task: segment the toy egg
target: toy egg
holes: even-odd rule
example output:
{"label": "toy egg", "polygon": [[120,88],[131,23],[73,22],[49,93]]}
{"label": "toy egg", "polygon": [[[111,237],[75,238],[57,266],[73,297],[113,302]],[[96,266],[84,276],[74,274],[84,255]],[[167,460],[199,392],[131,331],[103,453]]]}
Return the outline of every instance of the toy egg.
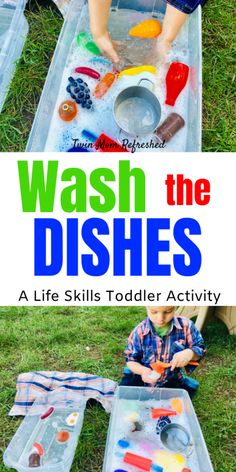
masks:
{"label": "toy egg", "polygon": [[145,20],[140,23],[132,28],[130,29],[129,34],[131,36],[142,38],[153,38],[158,36],[161,32],[161,25],[159,21],[154,19],[148,19],[150,20]]}
{"label": "toy egg", "polygon": [[71,100],[67,100],[63,102],[62,102],[59,108],[59,115],[62,120],[67,122],[71,121],[77,116],[78,110],[77,106],[75,102]]}
{"label": "toy egg", "polygon": [[66,424],[69,426],[75,426],[77,422],[79,417],[79,413],[77,412],[75,412],[71,414],[66,418]]}

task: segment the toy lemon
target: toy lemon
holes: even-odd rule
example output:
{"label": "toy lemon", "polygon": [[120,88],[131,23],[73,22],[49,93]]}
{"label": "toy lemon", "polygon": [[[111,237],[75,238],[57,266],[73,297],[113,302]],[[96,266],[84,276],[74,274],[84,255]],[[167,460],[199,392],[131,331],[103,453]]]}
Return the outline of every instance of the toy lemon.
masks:
{"label": "toy lemon", "polygon": [[140,23],[132,28],[130,29],[129,34],[131,36],[142,38],[153,38],[158,36],[161,32],[161,25],[159,21],[155,19],[148,19],[150,20],[145,20]]}
{"label": "toy lemon", "polygon": [[155,461],[159,466],[163,467],[163,472],[182,472],[182,470],[185,465],[185,459],[183,455],[169,452],[167,451],[161,450],[155,453]]}

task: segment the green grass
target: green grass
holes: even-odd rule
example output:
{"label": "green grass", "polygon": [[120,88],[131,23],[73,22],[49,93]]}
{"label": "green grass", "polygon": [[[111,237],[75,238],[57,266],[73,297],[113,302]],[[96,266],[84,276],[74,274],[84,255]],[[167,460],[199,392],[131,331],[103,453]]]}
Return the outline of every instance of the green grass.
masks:
{"label": "green grass", "polygon": [[[126,308],[118,307],[46,308],[0,308],[0,431],[0,451],[3,452],[22,419],[9,418],[7,414],[13,403],[15,392],[15,384],[18,374],[24,371],[39,370],[83,371],[93,373],[119,381],[122,375],[123,359],[123,352],[129,332],[145,315],[145,309],[140,307]],[[235,422],[236,418],[235,391],[235,381],[236,363],[235,358],[236,338],[228,335],[225,326],[220,323],[208,326],[204,335],[208,350],[207,359],[196,375],[201,382],[201,388],[194,400],[194,404],[216,472],[235,472]],[[98,405],[86,410],[84,425],[73,465],[72,471],[87,472],[101,472],[109,417]],[[1,463],[0,472],[7,471]],[[86,347],[91,348],[87,352]]]}
{"label": "green grass", "polygon": [[[204,105],[203,122],[203,151],[236,151],[236,145],[235,124],[236,118],[234,94],[235,90],[235,70],[236,42],[235,38],[236,22],[233,15],[235,0],[209,0],[203,11],[203,101]],[[0,117],[0,151],[24,151],[52,56],[62,24],[62,18],[52,3],[43,1],[38,4],[31,0],[27,8],[26,14],[30,30],[21,60],[20,60],[2,113]]]}

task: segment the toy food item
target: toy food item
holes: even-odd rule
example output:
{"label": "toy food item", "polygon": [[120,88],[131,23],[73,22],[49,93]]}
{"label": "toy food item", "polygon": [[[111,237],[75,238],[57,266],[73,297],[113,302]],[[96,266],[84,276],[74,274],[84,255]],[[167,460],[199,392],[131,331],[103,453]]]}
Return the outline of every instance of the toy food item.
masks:
{"label": "toy food item", "polygon": [[75,426],[77,422],[79,417],[79,413],[78,412],[74,412],[72,413],[66,418],[66,422],[68,426]]}
{"label": "toy food item", "polygon": [[183,411],[183,404],[182,400],[181,400],[177,398],[173,398],[172,400],[171,398],[171,407],[179,414],[181,414]]}
{"label": "toy food item", "polygon": [[83,109],[84,108],[91,109],[92,107],[92,102],[90,94],[90,90],[87,83],[83,81],[83,79],[82,78],[74,79],[73,77],[69,77],[68,79],[69,83],[66,89],[67,91],[70,95],[72,99],[76,101],[76,103],[81,105]]}
{"label": "toy food item", "polygon": [[85,48],[94,55],[101,56],[101,52],[97,45],[96,44],[91,38],[91,36],[89,33],[85,32],[80,32],[76,37],[76,41],[78,46],[81,46]]}
{"label": "toy food item", "polygon": [[[165,363],[161,361],[158,360],[154,363],[150,364],[151,368],[157,372],[161,374],[166,370],[164,369],[171,367],[171,363]],[[190,361],[188,365],[190,365],[199,366],[199,362],[195,361]]]}
{"label": "toy food item", "polygon": [[126,470],[122,469],[117,469],[113,472],[128,472]]}
{"label": "toy food item", "polygon": [[67,442],[70,436],[69,432],[65,430],[62,430],[58,432],[56,438],[58,442],[63,443]]}
{"label": "toy food item", "polygon": [[137,422],[139,420],[140,416],[137,412],[134,411],[134,412],[129,413],[126,417],[127,420],[131,422]]}
{"label": "toy food item", "polygon": [[100,75],[98,72],[91,68],[87,67],[77,67],[76,69],[75,67],[75,72],[86,75],[92,78],[99,80],[101,76]]}
{"label": "toy food item", "polygon": [[125,149],[118,143],[106,135],[107,134],[102,133],[94,144],[95,149],[101,152],[129,152]]}
{"label": "toy food item", "polygon": [[152,464],[152,460],[149,459],[142,456],[141,456],[127,452],[124,457],[124,462],[145,471],[150,471],[151,469]]}
{"label": "toy food item", "polygon": [[94,92],[94,96],[97,98],[102,98],[107,92],[114,82],[117,76],[118,75],[111,72],[109,72],[105,74],[105,75],[99,82],[96,87]]}
{"label": "toy food item", "polygon": [[152,418],[155,419],[168,416],[175,416],[177,414],[176,411],[170,410],[159,408],[152,408],[151,413]]}
{"label": "toy food item", "polygon": [[66,151],[69,152],[88,152],[90,151],[86,148],[81,146],[75,146]]}
{"label": "toy food item", "polygon": [[143,428],[141,424],[142,423],[136,422],[134,422],[134,426],[133,427],[132,432],[141,431]]}
{"label": "toy food item", "polygon": [[29,457],[29,467],[40,467],[40,455],[37,453],[32,453]]}
{"label": "toy food item", "polygon": [[181,470],[183,471],[181,472],[191,472],[191,469],[187,468],[185,468]]}
{"label": "toy food item", "polygon": [[118,441],[118,446],[124,449],[129,447],[130,445],[131,444],[127,441],[123,439],[122,439]]}
{"label": "toy food item", "polygon": [[40,420],[43,420],[47,418],[48,417],[53,413],[54,409],[55,408],[51,407],[43,414],[42,414],[40,418],[42,419]]}
{"label": "toy food item", "polygon": [[90,40],[92,41],[90,41],[85,44],[85,48],[91,53],[97,56],[101,56],[102,54],[100,50],[94,41]]}
{"label": "toy food item", "polygon": [[183,127],[185,126],[185,122],[184,120],[179,114],[175,113],[171,113],[164,121],[156,130],[155,133],[157,136],[159,142],[165,142],[165,143],[169,142],[174,135]]}
{"label": "toy food item", "polygon": [[155,455],[155,459],[158,463],[161,467],[162,466],[165,472],[182,472],[182,468],[184,467],[185,463],[185,459],[183,455],[170,452],[162,450],[159,450]]}
{"label": "toy food item", "polygon": [[158,36],[161,32],[161,25],[159,21],[155,19],[149,19],[143,21],[134,27],[130,29],[129,34],[131,36],[133,36],[141,38],[153,38]]}
{"label": "toy food item", "polygon": [[76,41],[78,46],[84,45],[84,44],[90,40],[90,36],[89,33],[85,32],[83,32],[79,33],[76,37]]}
{"label": "toy food item", "polygon": [[44,452],[44,450],[41,444],[36,442],[33,444],[33,446],[37,451],[37,453],[41,456],[43,456]]}
{"label": "toy food item", "polygon": [[188,79],[189,73],[189,67],[185,64],[178,62],[173,62],[170,67],[167,73],[166,80],[166,100],[165,102],[167,105],[174,106],[177,99],[182,90],[185,88]]}
{"label": "toy food item", "polygon": [[76,103],[70,100],[65,100],[67,101],[62,102],[59,108],[59,115],[62,120],[67,122],[71,121],[76,117],[78,112]]}
{"label": "toy food item", "polygon": [[144,66],[132,67],[124,70],[119,73],[119,77],[121,77],[125,75],[131,76],[136,75],[142,72],[149,72],[155,74],[157,73],[157,68],[151,65],[142,65]]}
{"label": "toy food item", "polygon": [[89,140],[89,141],[93,142],[97,141],[98,137],[99,136],[94,135],[91,131],[84,129],[83,129],[81,133],[84,138]]}
{"label": "toy food item", "polygon": [[171,424],[171,421],[169,417],[165,416],[161,417],[160,417],[157,422],[156,427],[156,434],[159,435],[164,427],[169,424]]}

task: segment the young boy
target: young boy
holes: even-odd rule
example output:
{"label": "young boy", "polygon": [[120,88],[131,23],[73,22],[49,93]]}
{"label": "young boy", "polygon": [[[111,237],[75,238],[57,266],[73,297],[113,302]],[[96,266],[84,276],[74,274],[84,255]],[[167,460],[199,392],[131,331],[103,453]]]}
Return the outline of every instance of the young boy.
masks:
{"label": "young boy", "polygon": [[[164,19],[161,35],[158,37],[157,46],[158,55],[162,57],[167,53],[181,28],[185,22],[189,14],[193,12],[198,6],[206,3],[206,0],[166,0],[167,4],[166,13]],[[89,0],[90,20],[90,26],[93,37],[100,49],[115,63],[119,63],[119,58],[109,34],[108,29],[107,31],[110,8],[112,0]]]}
{"label": "young boy", "polygon": [[[191,372],[197,367],[187,365],[192,361],[199,361],[206,353],[203,339],[200,333],[192,321],[186,318],[175,316],[175,307],[147,307],[147,313],[148,317],[141,322],[130,334],[125,352],[126,358],[126,365],[121,385],[137,386],[154,385],[158,387],[173,388],[182,388],[188,391],[192,398],[199,385],[197,381],[183,375],[182,368],[188,366],[187,370]],[[171,363],[171,367],[166,369],[157,382],[149,376],[153,372],[149,365],[157,360],[167,363]]]}

